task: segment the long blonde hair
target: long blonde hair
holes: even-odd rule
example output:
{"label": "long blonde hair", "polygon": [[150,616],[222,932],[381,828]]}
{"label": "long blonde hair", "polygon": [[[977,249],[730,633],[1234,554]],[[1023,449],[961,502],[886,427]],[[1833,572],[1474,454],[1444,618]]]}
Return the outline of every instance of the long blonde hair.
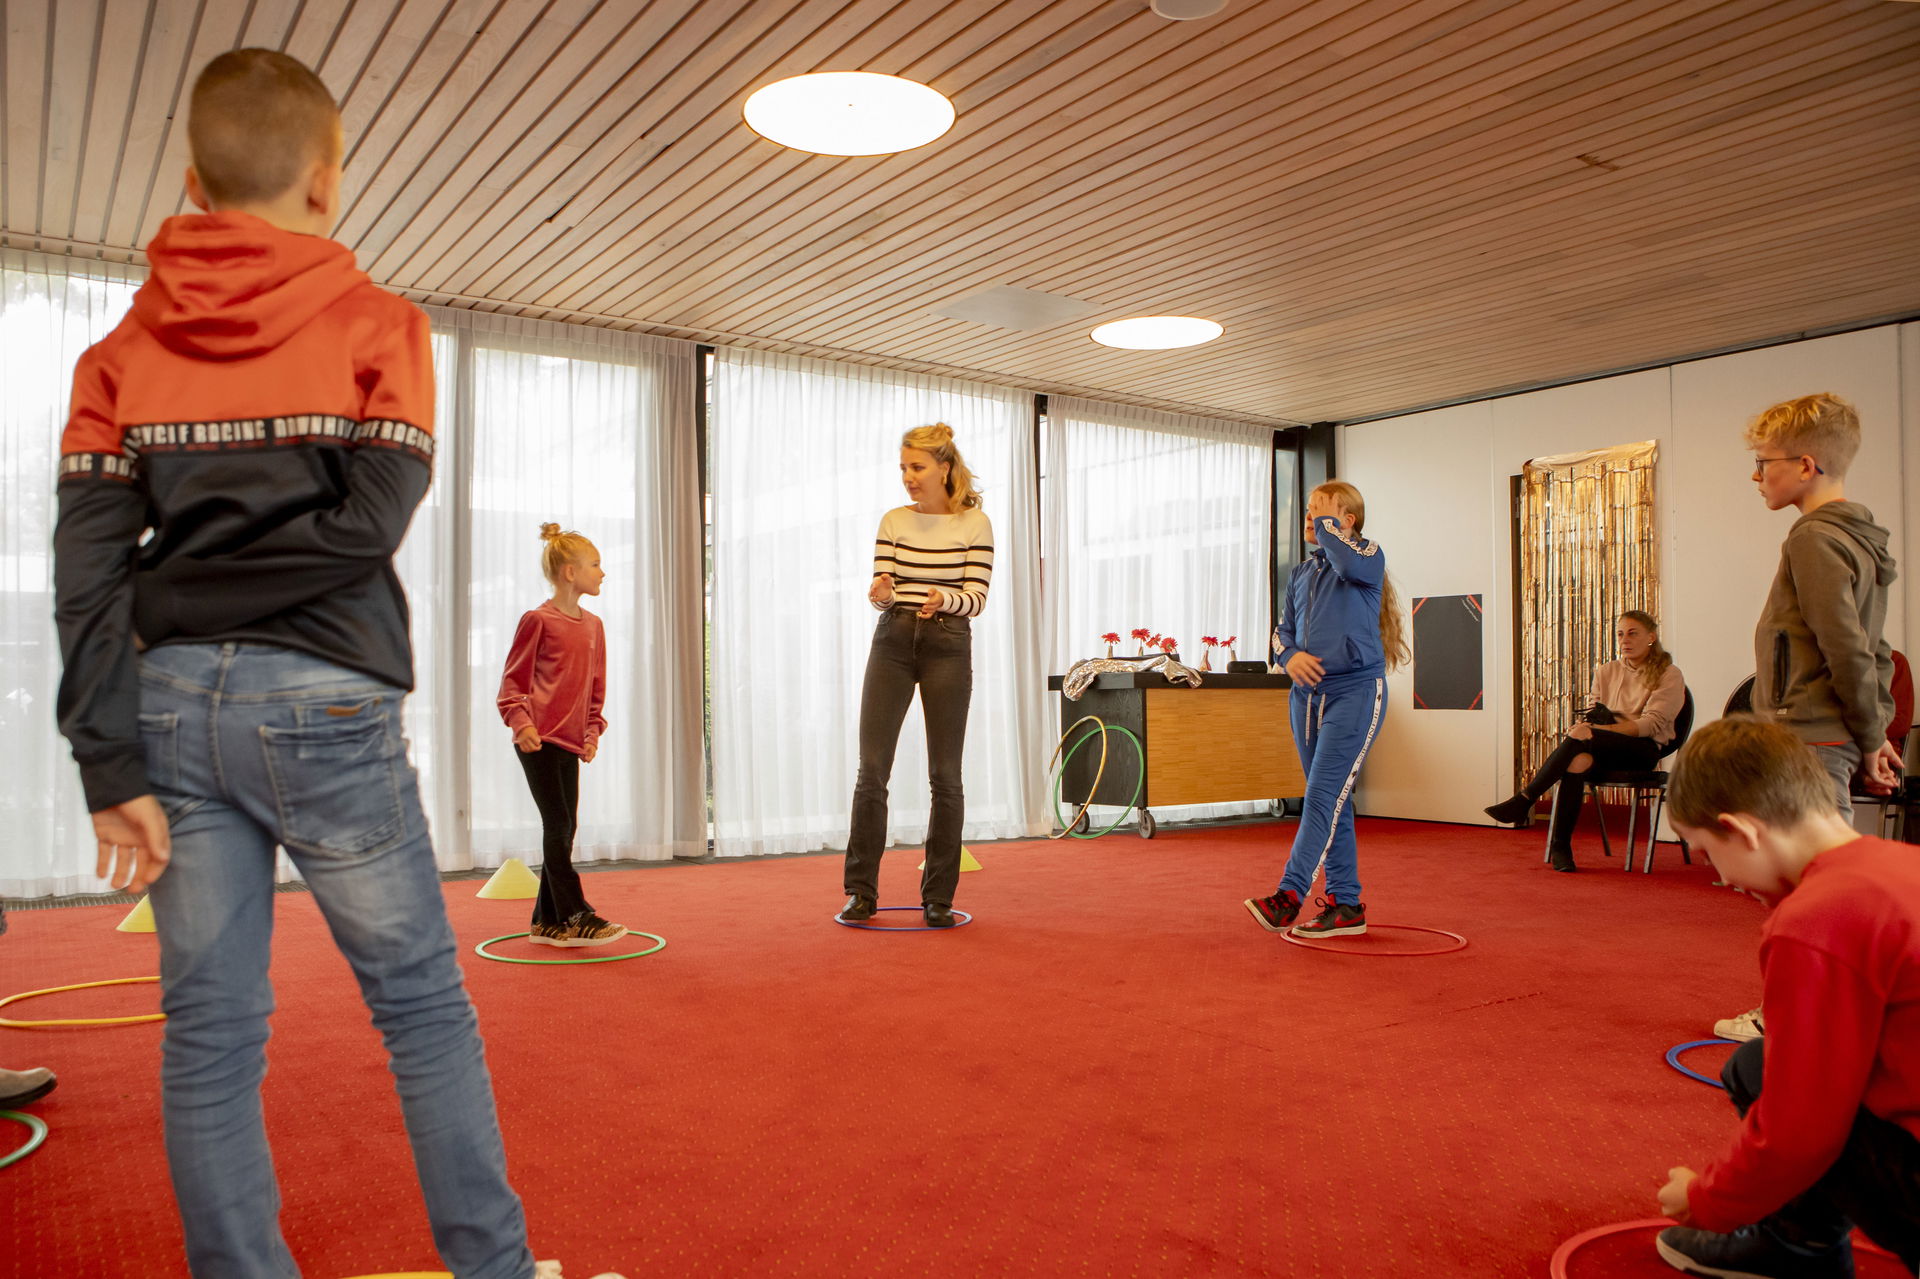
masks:
{"label": "long blonde hair", "polygon": [[557,588],[561,583],[560,575],[566,565],[597,549],[589,539],[577,531],[562,531],[561,526],[553,521],[541,525],[540,535],[544,544],[541,561],[543,574],[549,582]]}
{"label": "long blonde hair", "polygon": [[1623,620],[1632,620],[1645,628],[1652,636],[1652,646],[1639,672],[1640,676],[1647,689],[1657,688],[1666,670],[1673,665],[1673,660],[1658,639],[1659,625],[1652,615],[1642,610],[1627,610],[1618,615]]}
{"label": "long blonde hair", "polygon": [[927,451],[937,462],[949,466],[945,487],[951,502],[951,513],[957,514],[964,510],[981,507],[983,497],[975,485],[975,478],[954,443],[952,428],[942,422],[910,429],[902,436],[901,447]]}
{"label": "long blonde hair", "polygon": [[[1381,642],[1387,668],[1393,670],[1405,665],[1412,659],[1397,593],[1390,575],[1383,574],[1379,623]],[[1316,486],[1309,495],[1322,494],[1332,499],[1342,511],[1354,517],[1354,531],[1357,535],[1364,529],[1365,511],[1364,499],[1356,487],[1344,481],[1332,480]]]}

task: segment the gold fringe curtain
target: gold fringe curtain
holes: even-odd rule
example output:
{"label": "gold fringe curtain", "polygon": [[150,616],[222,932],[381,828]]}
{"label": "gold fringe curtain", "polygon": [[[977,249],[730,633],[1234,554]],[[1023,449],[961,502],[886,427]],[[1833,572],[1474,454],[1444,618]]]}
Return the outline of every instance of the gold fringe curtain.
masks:
{"label": "gold fringe curtain", "polygon": [[1523,467],[1520,520],[1521,624],[1520,728],[1515,788],[1536,770],[1571,725],[1573,712],[1584,704],[1597,666],[1614,658],[1613,629],[1621,612],[1639,608],[1659,618],[1659,557],[1655,526],[1654,481],[1657,443],[1647,441],[1586,452],[1533,459]]}

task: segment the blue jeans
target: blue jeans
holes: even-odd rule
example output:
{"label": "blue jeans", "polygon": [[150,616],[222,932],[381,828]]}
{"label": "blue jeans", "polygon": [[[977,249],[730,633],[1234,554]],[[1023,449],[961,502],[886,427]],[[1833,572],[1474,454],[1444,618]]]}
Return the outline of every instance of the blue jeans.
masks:
{"label": "blue jeans", "polygon": [[1864,758],[1859,746],[1849,743],[1815,745],[1813,749],[1834,783],[1836,803],[1841,817],[1851,826],[1853,820],[1853,806],[1851,800],[1854,778]]}
{"label": "blue jeans", "polygon": [[1299,826],[1278,891],[1291,891],[1304,900],[1320,867],[1324,864],[1328,897],[1344,905],[1361,904],[1352,795],[1362,765],[1381,724],[1388,703],[1385,679],[1377,675],[1328,677],[1315,689],[1295,684],[1290,699],[1291,725],[1307,784]]}
{"label": "blue jeans", "polygon": [[173,861],[150,891],[161,954],[162,1009],[166,1012],[162,1073],[166,1147],[192,1274],[200,1279],[278,1279],[299,1273],[278,1226],[279,1198],[259,1098],[273,995],[268,977],[276,845],[284,846],[308,884],[384,1038],[438,1252],[459,1279],[525,1279],[534,1271],[520,1202],[506,1181],[504,1153],[475,1014],[467,997],[401,725],[402,690],[302,653],[270,646],[229,643],[163,646],[141,657],[141,726],[152,790],[169,815]]}

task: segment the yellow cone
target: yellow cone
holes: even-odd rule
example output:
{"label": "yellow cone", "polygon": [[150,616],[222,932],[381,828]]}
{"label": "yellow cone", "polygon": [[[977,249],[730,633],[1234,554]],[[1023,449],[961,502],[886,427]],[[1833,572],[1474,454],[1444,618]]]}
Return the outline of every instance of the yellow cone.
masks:
{"label": "yellow cone", "polygon": [[[960,867],[960,872],[978,871],[983,869],[982,865],[975,858],[967,847],[963,845]],[[917,868],[922,870],[926,869],[924,860]]]}
{"label": "yellow cone", "polygon": [[116,931],[128,933],[155,933],[156,929],[151,905],[149,899],[143,896],[134,908],[116,927]]}
{"label": "yellow cone", "polygon": [[531,899],[538,896],[539,879],[520,858],[509,858],[496,871],[476,895],[484,899]]}

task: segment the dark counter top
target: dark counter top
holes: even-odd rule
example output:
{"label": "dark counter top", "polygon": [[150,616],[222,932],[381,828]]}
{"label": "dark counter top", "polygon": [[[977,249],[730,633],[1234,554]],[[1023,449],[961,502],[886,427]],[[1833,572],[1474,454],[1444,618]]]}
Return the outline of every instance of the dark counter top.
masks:
{"label": "dark counter top", "polygon": [[[1195,689],[1183,680],[1170,681],[1160,672],[1135,673],[1117,672],[1097,675],[1090,688],[1102,690],[1116,690],[1134,688],[1170,688],[1198,693],[1214,690],[1251,689],[1286,690],[1291,688],[1292,680],[1285,674],[1236,674],[1221,672],[1201,672],[1202,684]],[[1047,688],[1051,691],[1060,691],[1065,676],[1053,675],[1048,677]]]}

